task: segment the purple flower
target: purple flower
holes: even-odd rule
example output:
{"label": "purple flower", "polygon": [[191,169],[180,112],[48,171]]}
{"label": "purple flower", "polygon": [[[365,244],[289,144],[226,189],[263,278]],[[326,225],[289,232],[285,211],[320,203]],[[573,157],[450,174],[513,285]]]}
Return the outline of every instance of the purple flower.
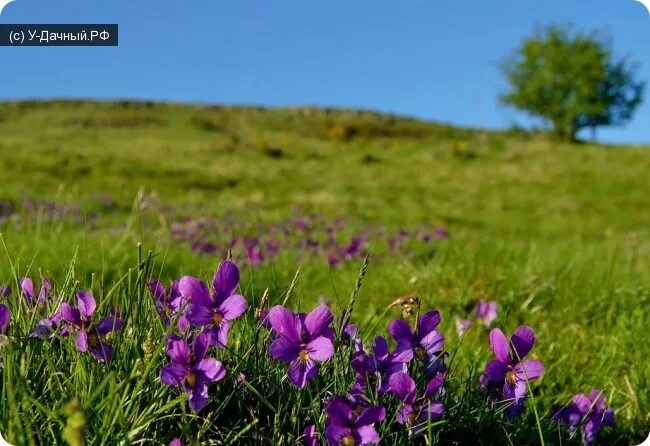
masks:
{"label": "purple flower", "polygon": [[407,363],[413,358],[413,354],[411,350],[406,350],[399,352],[389,353],[387,341],[379,335],[375,340],[373,354],[369,355],[362,351],[357,352],[353,355],[351,366],[356,374],[355,389],[367,389],[369,382],[381,396],[389,391],[389,377],[396,373],[407,371]]}
{"label": "purple flower", "polygon": [[12,290],[10,286],[8,285],[0,285],[0,297],[9,297],[11,294]]}
{"label": "purple flower", "polygon": [[304,446],[319,446],[318,438],[318,434],[315,425],[309,425],[304,429],[302,437],[302,442]]}
{"label": "purple flower", "polygon": [[41,305],[46,303],[47,298],[52,288],[51,281],[47,278],[43,278],[42,281],[38,296],[35,295],[34,288],[34,284],[31,278],[26,277],[21,279],[20,284],[22,294],[27,300],[30,305],[39,304]]}
{"label": "purple flower", "polygon": [[522,360],[532,350],[535,340],[535,334],[529,326],[521,326],[514,332],[509,343],[501,329],[495,328],[490,333],[490,342],[491,348],[496,358],[486,364],[482,381],[482,387],[492,388],[497,391],[501,400],[511,402],[516,405],[521,403],[527,392],[527,382],[535,380],[544,373],[544,365],[538,360]]}
{"label": "purple flower", "polygon": [[269,348],[270,355],[275,359],[282,362],[290,362],[288,376],[291,382],[299,389],[304,388],[306,384],[318,374],[317,362],[321,362],[330,358],[334,352],[334,347],[332,341],[332,332],[330,325],[334,319],[331,312],[326,306],[318,306],[307,315],[295,314],[283,306],[275,306],[269,310],[268,319],[273,331],[277,336]]}
{"label": "purple flower", "polygon": [[445,239],[449,238],[449,233],[447,229],[443,227],[442,227],[435,229],[434,234],[435,236],[440,239]]}
{"label": "purple flower", "polygon": [[456,327],[457,332],[459,337],[463,336],[465,332],[469,329],[471,325],[471,321],[467,319],[461,319],[456,317],[455,319]]}
{"label": "purple flower", "polygon": [[193,411],[198,412],[208,403],[208,383],[219,381],[225,377],[226,371],[223,365],[214,358],[205,358],[210,342],[210,334],[203,330],[191,343],[174,335],[168,340],[167,353],[172,361],[163,367],[160,373],[160,381],[167,385],[175,387],[180,386],[189,396],[189,406]]}
{"label": "purple flower", "polygon": [[181,440],[179,438],[175,438],[170,442],[168,446],[183,446]]}
{"label": "purple flower", "polygon": [[5,304],[0,304],[0,335],[4,334],[7,330],[9,326],[11,317],[11,312],[8,306],[4,305]]}
{"label": "purple flower", "polygon": [[439,373],[428,382],[423,398],[417,400],[416,387],[415,381],[408,374],[400,372],[395,374],[390,377],[389,383],[391,391],[403,403],[398,411],[396,418],[399,423],[408,427],[411,435],[417,434],[423,431],[423,424],[428,422],[436,420],[442,417],[444,410],[443,404],[432,399],[441,392],[443,380],[443,374]]}
{"label": "purple flower", "polygon": [[489,328],[492,323],[497,317],[497,301],[492,301],[488,302],[482,299],[477,302],[476,313],[476,317],[479,322],[483,324],[485,328]]}
{"label": "purple flower", "polygon": [[368,407],[360,411],[356,411],[353,403],[339,396],[334,396],[329,402],[326,408],[327,420],[327,426],[325,432],[326,437],[330,445],[341,446],[356,445],[366,445],[375,444],[380,441],[379,435],[375,429],[373,424],[383,421],[385,417],[385,411],[384,407],[378,405]]}
{"label": "purple flower", "polygon": [[108,333],[116,330],[120,330],[123,326],[123,321],[115,315],[107,316],[103,318],[96,324],[91,326],[92,318],[96,308],[96,302],[92,295],[89,291],[79,291],[77,295],[78,309],[66,303],[62,303],[59,313],[61,320],[65,321],[77,329],[76,344],[77,350],[81,352],[89,351],[97,360],[104,363],[110,361],[113,355],[113,349],[111,345],[103,339]]}
{"label": "purple flower", "polygon": [[415,333],[407,322],[400,320],[394,320],[389,324],[388,331],[397,343],[396,351],[401,351],[410,350],[417,356],[425,360],[428,372],[432,374],[445,369],[442,364],[444,343],[444,336],[439,332],[436,329],[441,319],[439,311],[431,311],[419,317]]}
{"label": "purple flower", "polygon": [[343,329],[342,338],[344,342],[352,343],[354,348],[355,352],[363,351],[363,344],[361,339],[358,334],[358,326],[354,324],[347,324]]}
{"label": "purple flower", "polygon": [[596,440],[598,433],[602,427],[614,427],[614,411],[611,407],[606,407],[606,401],[601,391],[597,389],[592,389],[588,395],[582,394],[575,395],[569,405],[563,407],[556,412],[552,419],[558,423],[564,423],[568,426],[568,431],[573,433],[582,425],[582,434],[583,442],[588,445],[592,443]]}
{"label": "purple flower", "polygon": [[[157,309],[165,325],[169,326],[170,322],[174,319],[183,308],[185,303],[185,300],[178,290],[178,281],[173,281],[168,294],[164,285],[156,279],[152,279],[149,283],[149,289],[156,302]],[[188,324],[186,316],[182,315],[178,319],[177,325],[179,330],[183,332],[187,328]]]}
{"label": "purple flower", "polygon": [[222,349],[227,345],[228,335],[232,321],[238,318],[244,313],[248,306],[244,297],[234,293],[239,284],[239,271],[233,262],[226,259],[215,273],[213,283],[213,291],[211,295],[205,283],[191,276],[183,276],[178,283],[178,289],[183,298],[188,298],[190,303],[186,315],[188,321],[194,326],[205,326],[207,331],[210,335],[210,344]]}

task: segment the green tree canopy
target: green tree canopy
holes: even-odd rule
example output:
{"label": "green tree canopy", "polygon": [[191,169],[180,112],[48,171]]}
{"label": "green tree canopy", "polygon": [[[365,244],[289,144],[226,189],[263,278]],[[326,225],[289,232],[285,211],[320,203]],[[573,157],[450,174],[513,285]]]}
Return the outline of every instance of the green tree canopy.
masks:
{"label": "green tree canopy", "polygon": [[574,33],[565,27],[549,26],[523,42],[514,55],[503,62],[501,68],[510,85],[510,91],[500,97],[502,102],[526,112],[530,115],[542,118],[552,126],[554,134],[559,138],[574,140],[581,129],[620,125],[630,120],[643,99],[644,83],[635,79],[635,67],[624,59],[614,61],[609,42],[595,34]]}

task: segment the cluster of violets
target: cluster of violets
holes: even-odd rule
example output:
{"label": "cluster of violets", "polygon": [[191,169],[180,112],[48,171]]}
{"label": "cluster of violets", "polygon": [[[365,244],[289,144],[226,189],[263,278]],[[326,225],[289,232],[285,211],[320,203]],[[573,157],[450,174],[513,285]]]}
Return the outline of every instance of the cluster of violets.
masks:
{"label": "cluster of violets", "polygon": [[[419,316],[414,327],[405,320],[393,320],[387,325],[393,349],[385,337],[378,335],[370,346],[363,341],[356,325],[347,323],[336,333],[341,323],[326,305],[318,306],[308,313],[295,313],[282,305],[259,312],[258,323],[269,332],[268,355],[274,360],[287,365],[286,379],[298,390],[305,389],[324,369],[327,374],[326,363],[341,349],[342,356],[349,358],[349,369],[355,377],[346,394],[330,396],[323,401],[325,417],[323,438],[314,423],[306,427],[302,436],[304,445],[315,446],[323,439],[330,445],[371,445],[381,440],[376,426],[394,419],[413,438],[433,428],[432,423],[444,417],[445,409],[442,401],[445,394],[446,364],[445,337],[438,329],[441,319],[439,311],[431,311]],[[168,361],[160,371],[160,382],[187,394],[190,408],[197,413],[209,403],[208,385],[223,380],[228,370],[209,352],[212,347],[216,353],[227,348],[231,325],[247,311],[248,304],[244,296],[237,293],[240,278],[237,266],[230,260],[224,260],[214,274],[211,287],[193,276],[184,276],[174,281],[168,289],[158,280],[150,280],[149,288],[161,320],[167,328],[165,338]],[[514,418],[523,413],[532,382],[544,374],[544,366],[539,360],[527,359],[535,343],[535,334],[529,326],[519,326],[508,340],[498,327],[489,332],[489,344],[494,356],[485,366],[478,383],[489,404],[502,409],[507,417]],[[50,339],[56,336],[74,336],[78,352],[87,352],[99,362],[106,363],[114,357],[114,349],[106,337],[112,332],[121,330],[124,324],[117,309],[110,309],[108,316],[94,320],[97,305],[90,291],[78,291],[75,306],[62,301],[55,314],[40,321],[30,333],[31,338]],[[603,394],[595,388],[587,395],[577,394],[568,405],[555,410],[553,420],[566,425],[571,433],[581,430],[584,444],[593,444],[601,427],[614,426],[614,411],[606,406]],[[22,278],[19,283],[21,294],[32,311],[55,300],[52,282],[44,277],[37,289],[30,278]],[[496,318],[496,302],[478,301],[476,319],[487,328]],[[4,338],[10,326],[11,312],[7,305],[0,303],[0,336]],[[1,286],[0,298],[10,297],[12,291],[9,286]],[[387,417],[387,407],[396,407],[395,413]],[[248,379],[246,374],[239,374],[237,383]],[[181,446],[181,440],[175,439],[170,445]]]}
{"label": "cluster of violets", "polygon": [[[246,222],[240,222],[228,217],[218,221],[205,218],[186,218],[171,225],[171,234],[174,239],[190,246],[193,251],[200,254],[222,256],[231,251],[237,260],[254,266],[274,257],[284,251],[297,252],[300,257],[323,258],[331,267],[337,267],[343,263],[365,257],[371,242],[383,244],[392,253],[407,255],[414,241],[421,245],[429,243],[437,239],[447,239],[449,235],[446,229],[422,227],[411,231],[402,229],[393,233],[383,228],[367,226],[361,230],[351,234],[346,227],[345,220],[340,218],[333,221],[315,215],[295,217],[287,222],[251,228]],[[252,232],[258,235],[254,236],[245,235]]]}
{"label": "cluster of violets", "polygon": [[[71,221],[75,223],[86,223],[94,221],[99,218],[99,213],[95,211],[85,211],[80,204],[69,204],[48,200],[37,200],[27,197],[16,205],[6,201],[0,202],[0,225],[10,223],[18,226],[25,218],[29,220],[38,220],[46,222],[52,222]],[[102,207],[104,202],[99,202]]]}
{"label": "cluster of violets", "polygon": [[[486,301],[482,299],[479,299],[476,305],[475,314],[476,323],[483,326],[485,329],[489,329],[497,317],[497,313],[498,305],[496,301]],[[462,337],[467,330],[472,326],[473,321],[469,319],[462,319],[457,317],[455,318],[457,332],[459,337]]]}

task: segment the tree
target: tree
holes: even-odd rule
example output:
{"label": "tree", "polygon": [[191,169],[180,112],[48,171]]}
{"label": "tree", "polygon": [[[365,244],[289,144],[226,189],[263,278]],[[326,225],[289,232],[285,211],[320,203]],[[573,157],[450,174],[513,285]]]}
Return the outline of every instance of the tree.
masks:
{"label": "tree", "polygon": [[541,118],[551,125],[555,136],[560,139],[574,141],[578,132],[586,128],[596,129],[601,126],[618,126],[628,122],[643,99],[645,83],[635,80],[635,67],[625,59],[614,61],[610,43],[595,33],[587,34],[573,33],[565,27],[549,26],[523,42],[514,55],[503,62],[501,68],[512,89],[500,98],[503,103],[526,112],[530,115]]}

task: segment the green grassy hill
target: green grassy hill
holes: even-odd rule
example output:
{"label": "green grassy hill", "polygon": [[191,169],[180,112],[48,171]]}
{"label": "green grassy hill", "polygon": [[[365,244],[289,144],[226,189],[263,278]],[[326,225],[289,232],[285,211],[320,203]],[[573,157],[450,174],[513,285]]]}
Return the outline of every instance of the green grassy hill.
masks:
{"label": "green grassy hill", "polygon": [[[158,254],[156,272],[167,279],[183,272],[207,277],[220,260],[217,255],[198,255],[169,235],[172,225],[188,216],[209,218],[217,225],[228,218],[251,223],[243,230],[254,236],[256,225],[285,222],[297,215],[317,214],[331,220],[344,217],[348,228],[380,227],[387,231],[411,230],[426,225],[445,227],[452,237],[436,242],[434,251],[414,247],[412,255],[371,255],[369,269],[359,297],[361,319],[382,313],[397,296],[412,292],[421,296],[423,307],[440,309],[444,317],[443,329],[452,343],[455,339],[454,316],[465,317],[478,297],[500,302],[499,325],[510,331],[521,322],[535,327],[539,339],[536,353],[548,365],[542,400],[546,409],[592,387],[602,388],[617,411],[620,429],[612,438],[626,444],[647,434],[650,412],[647,329],[650,325],[650,149],[558,143],[539,135],[471,130],[361,111],[302,108],[273,109],[124,102],[51,102],[0,103],[0,230],[7,252],[0,255],[0,283],[12,281],[12,265],[21,274],[63,276],[74,258],[74,276],[84,285],[108,283],[136,264],[137,244]],[[361,263],[353,261],[331,269],[323,259],[298,259],[284,252],[275,261],[244,268],[247,296],[258,298],[267,286],[275,296],[289,284],[299,266],[302,272],[294,299],[310,306],[321,294],[346,301]],[[487,345],[484,333],[469,334],[467,345]],[[473,359],[474,352],[467,348],[458,355]]]}

